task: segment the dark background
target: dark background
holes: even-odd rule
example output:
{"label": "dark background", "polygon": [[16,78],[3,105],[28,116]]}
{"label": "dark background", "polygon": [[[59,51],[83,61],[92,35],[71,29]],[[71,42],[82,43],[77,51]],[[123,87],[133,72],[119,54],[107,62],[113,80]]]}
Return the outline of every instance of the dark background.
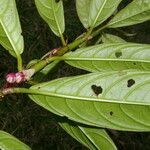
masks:
{"label": "dark background", "polygon": [[[2,102],[0,102],[0,129],[8,132],[12,134],[30,146],[34,150],[86,150],[86,148],[78,143],[67,134],[64,130],[60,128],[57,122],[56,116],[37,105],[33,102],[25,95],[12,95],[4,98]],[[26,65],[30,60],[39,58],[51,49],[55,48],[60,46],[60,40],[52,33],[47,25],[41,18],[38,14],[34,4],[33,0],[17,0],[17,5],[21,22],[25,44],[25,50],[22,56],[24,65]],[[111,132],[111,136],[119,149],[124,150],[150,150],[150,133],[145,133]],[[113,33],[120,36],[130,42],[146,43],[150,43],[150,22],[146,22],[138,25],[133,26],[118,30],[106,30],[105,32]],[[85,31],[76,14],[75,5],[75,0],[65,0],[64,4],[65,6],[65,13],[66,25],[65,38],[67,38],[69,42],[73,41],[75,38]],[[1,87],[4,83],[4,78],[7,73],[16,71],[16,63],[15,59],[10,56],[1,46],[0,49],[0,83]],[[75,75],[84,73],[85,72],[71,67],[62,62],[50,75],[45,78],[45,80],[48,80],[60,77],[67,76]],[[124,7],[131,0],[123,1],[123,2],[120,6],[120,8]],[[136,34],[133,36],[126,36],[125,32],[132,34]]]}

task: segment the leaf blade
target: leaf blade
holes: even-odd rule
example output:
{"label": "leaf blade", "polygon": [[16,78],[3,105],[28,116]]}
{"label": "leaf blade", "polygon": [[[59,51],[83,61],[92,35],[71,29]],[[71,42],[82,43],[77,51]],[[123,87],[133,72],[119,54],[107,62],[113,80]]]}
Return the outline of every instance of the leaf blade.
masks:
{"label": "leaf blade", "polygon": [[22,32],[20,24],[17,10],[15,0],[2,0],[0,3],[1,8],[0,11],[0,43],[5,49],[9,51],[9,52],[12,56],[16,57],[23,52],[24,47],[24,43],[23,36],[21,34]]}
{"label": "leaf blade", "polygon": [[123,9],[108,23],[107,27],[114,28],[128,26],[144,22],[145,21],[146,21],[150,20],[150,4],[148,0],[144,0],[140,1],[139,0],[135,0],[132,2]]}
{"label": "leaf blade", "polygon": [[79,127],[82,131],[82,132],[86,134],[86,135],[97,148],[97,149],[106,150],[106,149],[113,150],[117,150],[117,149],[113,142],[110,138],[107,133],[104,129],[97,128],[83,127]]}
{"label": "leaf blade", "polygon": [[13,136],[3,131],[0,131],[0,148],[3,150],[14,150],[18,149],[27,150],[31,150],[29,147],[17,139]]}
{"label": "leaf blade", "polygon": [[85,135],[80,129],[77,125],[73,124],[75,125],[70,124],[66,122],[62,122],[64,123],[59,123],[60,126],[69,134],[75,139],[79,142],[82,143],[82,144],[90,149],[96,150],[96,148],[89,140]]}
{"label": "leaf blade", "polygon": [[105,131],[104,129],[97,128],[86,126],[78,125],[74,124],[70,124],[66,122],[62,123],[59,125],[68,133],[77,140],[84,145],[90,149],[99,149],[104,150],[108,149],[110,150],[114,150],[118,149],[116,147],[108,135]]}
{"label": "leaf blade", "polygon": [[[129,71],[123,74],[116,72],[94,73],[82,76],[60,79],[45,83],[34,86],[30,89],[35,89],[38,95],[32,93],[30,96],[31,99],[41,106],[54,113],[61,116],[66,116],[71,120],[85,124],[99,127],[108,128],[119,130],[136,131],[150,131],[150,119],[147,115],[150,113],[149,108],[150,103],[149,99],[150,95],[149,88],[150,90],[150,76],[148,72],[135,72]],[[103,88],[103,92],[97,96],[91,87],[93,85],[100,86]],[[136,82],[129,87],[128,88],[128,83],[131,79]],[[40,92],[38,93],[37,89],[41,89],[39,91],[44,91],[43,95],[40,95]],[[143,113],[139,114],[139,109]],[[110,101],[106,100],[110,99]]]}
{"label": "leaf blade", "polygon": [[82,0],[77,0],[76,2],[76,6],[79,18],[80,18],[80,20],[84,26],[84,27],[88,29],[89,27],[93,28],[96,27],[106,20],[107,18],[111,16],[114,11],[115,11],[119,4],[122,0],[88,0],[84,1]]}
{"label": "leaf blade", "polygon": [[104,33],[102,35],[102,42],[105,43],[122,43],[127,42],[125,40],[115,35]]}
{"label": "leaf blade", "polygon": [[50,0],[35,0],[35,3],[39,13],[46,23],[48,23],[48,24],[51,29],[57,36],[61,37],[65,29],[64,12],[63,6],[63,2],[61,1],[57,2],[54,0],[48,1]]}
{"label": "leaf blade", "polygon": [[92,72],[109,71],[115,70],[120,71],[129,69],[140,70],[150,70],[150,55],[149,50],[150,52],[150,46],[146,44],[147,45],[143,44],[125,43],[113,43],[109,44],[101,44],[94,46],[79,49],[74,52],[67,53],[67,54],[63,56],[64,61],[72,66],[82,69]]}

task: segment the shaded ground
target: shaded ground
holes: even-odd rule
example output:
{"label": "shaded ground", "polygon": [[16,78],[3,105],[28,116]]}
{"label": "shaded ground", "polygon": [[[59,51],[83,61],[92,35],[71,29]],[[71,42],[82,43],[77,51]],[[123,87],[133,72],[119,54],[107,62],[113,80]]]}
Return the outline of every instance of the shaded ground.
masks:
{"label": "shaded ground", "polygon": [[[4,101],[0,102],[0,129],[8,132],[14,135],[30,146],[31,146],[33,150],[73,150],[83,150],[87,148],[85,148],[73,139],[60,128],[56,121],[55,116],[34,103],[25,95],[14,95],[6,97]],[[35,8],[34,4],[32,0],[17,0],[18,7],[23,31],[23,35],[25,38],[25,51],[23,55],[23,61],[26,65],[31,59],[39,58],[49,50],[53,48],[58,47],[60,43],[59,39],[55,36],[53,34],[48,27],[44,22],[39,16]],[[137,133],[119,132],[115,132],[112,136],[119,149],[124,150],[134,149],[139,150],[150,150],[150,145],[149,143],[150,139],[150,133]],[[66,31],[65,36],[71,41],[73,40],[84,31],[84,30],[76,15],[74,4],[74,0],[66,0],[65,4],[66,24]],[[113,31],[114,34],[118,34],[127,40],[127,41],[143,43],[150,43],[150,22],[149,22],[127,28],[124,30],[129,33],[136,33],[135,36],[126,37],[121,31]],[[15,60],[6,52],[0,46],[0,85],[4,82],[3,80],[5,75],[9,72],[15,71],[16,67]],[[57,67],[57,71],[53,72],[47,79],[84,73],[83,71],[73,68],[63,63],[62,62],[61,69]],[[112,32],[110,30],[107,32]]]}

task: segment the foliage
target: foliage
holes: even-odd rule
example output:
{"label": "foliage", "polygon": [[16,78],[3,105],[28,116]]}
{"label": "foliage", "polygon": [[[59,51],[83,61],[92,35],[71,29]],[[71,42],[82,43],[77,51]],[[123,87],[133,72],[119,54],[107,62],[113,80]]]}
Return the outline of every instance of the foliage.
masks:
{"label": "foliage", "polygon": [[8,150],[6,149],[10,150],[8,149],[15,150],[17,147],[17,149],[30,150],[30,148],[23,143],[21,142],[11,135],[3,131],[0,131],[0,149],[5,150],[5,149]]}
{"label": "foliage", "polygon": [[[141,23],[150,19],[150,5],[148,0],[134,0],[121,10],[119,6],[122,0],[113,1],[107,0],[86,0],[88,1],[77,0],[76,3],[77,13],[81,22],[87,31],[79,36],[72,42],[68,44],[68,40],[64,37],[65,31],[65,27],[63,1],[47,0],[35,0],[35,4],[40,15],[48,24],[51,30],[60,38],[62,45],[52,50],[46,54],[40,59],[30,62],[27,66],[25,70],[23,70],[21,55],[24,48],[23,39],[17,11],[15,1],[5,0],[7,1],[1,0],[0,5],[1,9],[0,14],[0,42],[11,54],[17,58],[18,66],[18,70],[21,75],[20,83],[24,82],[25,78],[29,84],[36,84],[28,88],[15,88],[13,84],[11,88],[4,88],[0,93],[2,97],[8,94],[17,93],[27,93],[31,99],[39,105],[61,117],[66,117],[70,120],[74,121],[73,125],[65,121],[59,124],[72,136],[87,147],[91,149],[116,149],[116,147],[108,134],[104,129],[113,129],[121,131],[150,131],[150,120],[148,116],[149,112],[150,84],[149,85],[150,77],[150,54],[149,52],[150,48],[149,44],[145,44],[129,43],[117,36],[108,34],[102,31],[109,29],[133,25],[136,24]],[[45,78],[47,74],[51,73],[52,69],[62,60],[74,67],[82,69],[91,72],[87,74],[74,77],[62,78],[55,80],[37,84],[40,81]],[[36,77],[40,72],[40,80]],[[82,125],[78,125],[78,123],[82,123]],[[7,146],[7,142],[3,144]]]}

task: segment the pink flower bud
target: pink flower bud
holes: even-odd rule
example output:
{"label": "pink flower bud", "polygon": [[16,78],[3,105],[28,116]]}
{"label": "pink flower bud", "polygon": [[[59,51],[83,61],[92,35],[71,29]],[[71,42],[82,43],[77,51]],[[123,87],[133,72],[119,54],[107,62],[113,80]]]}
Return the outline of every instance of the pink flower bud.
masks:
{"label": "pink flower bud", "polygon": [[6,81],[9,83],[15,83],[16,81],[16,74],[15,73],[11,73],[6,76]]}
{"label": "pink flower bud", "polygon": [[35,70],[34,69],[30,69],[28,70],[24,70],[21,72],[13,73],[9,73],[6,77],[6,79],[7,83],[12,85],[13,84],[17,84],[30,80],[31,76],[34,74]]}
{"label": "pink flower bud", "polygon": [[16,72],[16,83],[21,83],[21,82],[25,81],[25,77],[23,73],[22,72],[18,72],[17,74]]}

